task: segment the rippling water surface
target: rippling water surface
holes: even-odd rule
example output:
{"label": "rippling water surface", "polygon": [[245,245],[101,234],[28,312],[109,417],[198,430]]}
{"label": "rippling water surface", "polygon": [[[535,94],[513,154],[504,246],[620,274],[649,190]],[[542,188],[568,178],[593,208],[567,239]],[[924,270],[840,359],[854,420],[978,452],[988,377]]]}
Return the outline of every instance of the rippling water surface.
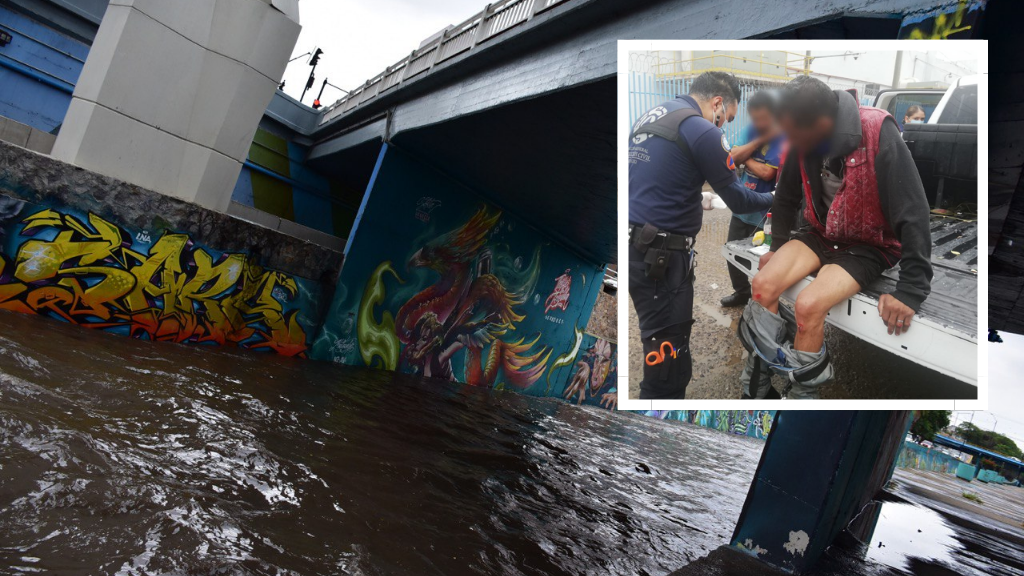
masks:
{"label": "rippling water surface", "polygon": [[0,570],[70,574],[250,573],[255,574],[664,574],[728,541],[764,443],[676,423],[571,406],[552,399],[537,399],[307,361],[129,340],[29,317],[0,312]]}

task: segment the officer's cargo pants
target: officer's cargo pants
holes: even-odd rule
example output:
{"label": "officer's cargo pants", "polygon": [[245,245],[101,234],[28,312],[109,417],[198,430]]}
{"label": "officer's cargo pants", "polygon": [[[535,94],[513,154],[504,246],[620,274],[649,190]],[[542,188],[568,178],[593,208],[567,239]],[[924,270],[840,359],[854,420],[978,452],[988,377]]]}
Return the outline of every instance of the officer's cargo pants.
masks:
{"label": "officer's cargo pants", "polygon": [[651,352],[663,353],[662,343],[668,341],[677,352],[675,358],[666,355],[664,361],[653,365],[644,362],[644,377],[640,387],[640,399],[681,399],[685,397],[685,390],[692,376],[692,359],[689,346],[690,335],[693,322],[692,313],[694,293],[689,253],[673,250],[663,280],[657,281],[648,277],[643,252],[630,245],[629,256],[629,293],[639,319],[644,358]]}

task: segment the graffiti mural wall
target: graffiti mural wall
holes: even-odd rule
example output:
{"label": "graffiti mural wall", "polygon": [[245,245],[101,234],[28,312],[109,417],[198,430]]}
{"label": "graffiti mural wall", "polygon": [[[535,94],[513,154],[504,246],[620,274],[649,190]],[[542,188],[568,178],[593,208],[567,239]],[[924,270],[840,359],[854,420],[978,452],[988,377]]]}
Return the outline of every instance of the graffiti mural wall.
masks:
{"label": "graffiti mural wall", "polygon": [[690,411],[646,411],[647,415],[663,419],[680,420],[688,423],[729,433],[747,436],[763,440],[768,438],[777,410],[738,411],[692,410]]}
{"label": "graffiti mural wall", "polygon": [[956,473],[960,461],[952,456],[943,453],[939,450],[934,448],[929,449],[918,444],[910,442],[905,442],[897,460],[897,467],[915,469],[952,474]]}
{"label": "graffiti mural wall", "polygon": [[[482,200],[480,196],[394,147],[385,144],[346,252],[346,259],[324,328],[313,346],[313,357],[351,365],[363,365],[541,396],[560,395],[577,366],[584,344],[583,331],[602,283],[603,268],[580,259],[550,241],[510,213]],[[598,367],[601,374],[612,369],[601,361]],[[594,354],[605,356],[606,346]]]}
{"label": "graffiti mural wall", "polygon": [[317,283],[262,268],[256,260],[243,253],[223,253],[194,243],[188,235],[165,229],[127,230],[95,214],[42,206],[0,194],[0,309],[39,315],[135,338],[209,345],[229,345],[292,356],[306,356],[307,344],[317,328],[316,312],[320,289]]}
{"label": "graffiti mural wall", "polygon": [[988,0],[957,0],[931,11],[914,13],[907,16],[903,19],[898,35],[898,39],[962,39],[981,38],[981,27]]}
{"label": "graffiti mural wall", "polygon": [[617,351],[615,342],[589,334],[581,334],[581,342],[578,353],[574,356],[569,353],[555,359],[553,367],[572,364],[573,369],[569,375],[568,380],[552,390],[553,394],[561,397],[570,402],[581,405],[592,405],[612,409],[617,408]]}

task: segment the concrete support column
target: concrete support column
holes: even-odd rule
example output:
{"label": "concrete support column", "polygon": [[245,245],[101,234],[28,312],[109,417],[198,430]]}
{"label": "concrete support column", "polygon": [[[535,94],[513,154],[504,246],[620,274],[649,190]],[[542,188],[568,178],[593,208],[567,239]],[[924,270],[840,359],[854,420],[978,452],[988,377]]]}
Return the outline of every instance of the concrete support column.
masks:
{"label": "concrete support column", "polygon": [[891,477],[899,451],[910,424],[911,413],[900,411],[783,411],[778,413],[730,544],[782,570],[799,573],[811,567],[834,540],[865,508]]}
{"label": "concrete support column", "polygon": [[298,0],[111,0],[81,75],[52,154],[60,160],[222,212],[227,210],[233,188],[260,120],[277,87],[299,33]]}

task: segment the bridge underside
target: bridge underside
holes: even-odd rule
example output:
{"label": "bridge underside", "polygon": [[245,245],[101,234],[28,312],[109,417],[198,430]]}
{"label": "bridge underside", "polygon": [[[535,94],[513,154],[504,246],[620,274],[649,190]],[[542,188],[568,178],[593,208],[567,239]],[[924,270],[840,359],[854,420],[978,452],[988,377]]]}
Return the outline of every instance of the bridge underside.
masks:
{"label": "bridge underside", "polygon": [[395,143],[479,192],[487,199],[515,214],[593,262],[603,263],[616,261],[616,167],[615,125],[616,103],[614,78],[515,103],[446,122],[401,133],[393,139]]}
{"label": "bridge underside", "polygon": [[551,9],[481,45],[442,62],[343,113],[328,111],[328,121],[315,129],[310,164],[360,190],[368,183],[380,144],[386,140],[411,153],[473,189],[586,258],[598,262],[616,261],[615,75],[617,71],[617,40],[643,38],[896,38],[905,17],[935,8],[940,0],[837,0],[824,7],[818,0],[778,1],[752,5],[744,0],[695,0],[686,2],[652,2],[636,7],[614,2],[570,2]]}
{"label": "bridge underside", "polygon": [[[403,131],[389,138],[391,143],[468,187],[595,264],[616,261],[615,79],[607,79],[526,100],[522,100],[451,120]],[[388,124],[383,118],[317,147],[308,162],[313,168],[356,189],[364,189],[370,179]]]}

